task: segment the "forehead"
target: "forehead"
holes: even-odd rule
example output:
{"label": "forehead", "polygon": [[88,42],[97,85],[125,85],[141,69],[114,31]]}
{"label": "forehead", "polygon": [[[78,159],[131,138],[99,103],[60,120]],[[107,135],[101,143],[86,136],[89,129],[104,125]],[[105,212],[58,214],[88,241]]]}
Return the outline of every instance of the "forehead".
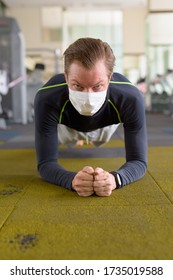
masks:
{"label": "forehead", "polygon": [[84,79],[85,83],[87,80],[93,80],[93,82],[98,79],[103,80],[107,78],[107,70],[105,64],[103,60],[99,61],[90,69],[85,68],[83,65],[77,62],[74,62],[70,65],[68,73],[68,78],[70,79],[74,79],[80,82],[80,80],[83,81]]}
{"label": "forehead", "polygon": [[90,69],[85,68],[80,62],[73,62],[70,66],[68,70],[68,74],[71,78],[77,76],[77,77],[81,77],[85,76],[86,79],[88,75],[99,77],[97,76],[103,77],[107,76],[107,70],[105,64],[103,60],[100,61],[96,62],[94,66]]}

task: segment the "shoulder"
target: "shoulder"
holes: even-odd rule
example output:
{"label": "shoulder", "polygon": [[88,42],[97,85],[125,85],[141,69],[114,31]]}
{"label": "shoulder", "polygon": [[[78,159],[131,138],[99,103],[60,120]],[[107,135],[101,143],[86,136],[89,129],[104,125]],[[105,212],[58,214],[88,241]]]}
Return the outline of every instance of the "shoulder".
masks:
{"label": "shoulder", "polygon": [[116,96],[115,95],[129,101],[129,99],[135,99],[139,100],[143,99],[143,97],[141,93],[137,87],[136,86],[136,85],[131,82],[123,75],[119,73],[113,73],[112,78],[110,81],[110,84],[109,84],[112,97]]}
{"label": "shoulder", "polygon": [[112,82],[129,83],[132,84],[125,76],[117,72],[114,72],[111,79]]}
{"label": "shoulder", "polygon": [[41,96],[50,96],[55,94],[53,93],[63,93],[68,92],[68,89],[67,84],[65,79],[64,74],[57,74],[49,79],[42,87],[38,89],[38,93],[41,93]]}
{"label": "shoulder", "polygon": [[65,80],[65,78],[63,74],[57,74],[49,79],[42,87],[38,89],[35,99],[35,103],[44,103],[53,105],[58,103],[59,104],[63,103],[64,100],[68,99],[68,89],[67,84]]}
{"label": "shoulder", "polygon": [[58,74],[54,76],[49,79],[39,90],[44,90],[54,88],[62,87],[67,85],[64,75],[65,74]]}
{"label": "shoulder", "polygon": [[110,86],[113,88],[119,89],[124,90],[122,89],[127,90],[128,88],[128,92],[130,90],[134,91],[132,90],[138,91],[137,87],[131,82],[123,75],[119,73],[113,73],[112,77],[110,81]]}
{"label": "shoulder", "polygon": [[113,103],[117,106],[117,108],[119,111],[121,118],[124,123],[129,121],[132,120],[138,119],[139,114],[143,119],[142,115],[145,109],[144,98],[139,89],[124,76],[118,73],[114,73],[114,74],[110,82],[110,93],[109,97]]}

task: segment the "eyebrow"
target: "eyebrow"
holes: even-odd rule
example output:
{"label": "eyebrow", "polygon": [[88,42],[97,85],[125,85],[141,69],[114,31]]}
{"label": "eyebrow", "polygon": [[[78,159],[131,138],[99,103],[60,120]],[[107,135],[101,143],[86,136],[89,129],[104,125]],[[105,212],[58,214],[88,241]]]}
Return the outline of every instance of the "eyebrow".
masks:
{"label": "eyebrow", "polygon": [[[70,80],[73,82],[75,82],[81,86],[83,87],[83,85],[76,80],[74,79]],[[105,80],[100,80],[100,81],[96,83],[93,87],[98,85],[99,84]]]}

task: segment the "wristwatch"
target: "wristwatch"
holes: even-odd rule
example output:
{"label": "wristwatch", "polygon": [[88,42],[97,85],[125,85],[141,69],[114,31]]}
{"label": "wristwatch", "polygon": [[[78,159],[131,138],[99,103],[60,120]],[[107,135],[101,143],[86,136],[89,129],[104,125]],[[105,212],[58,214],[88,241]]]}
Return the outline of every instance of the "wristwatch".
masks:
{"label": "wristwatch", "polygon": [[122,183],[120,175],[117,173],[116,172],[115,177],[116,187],[117,189],[122,187]]}

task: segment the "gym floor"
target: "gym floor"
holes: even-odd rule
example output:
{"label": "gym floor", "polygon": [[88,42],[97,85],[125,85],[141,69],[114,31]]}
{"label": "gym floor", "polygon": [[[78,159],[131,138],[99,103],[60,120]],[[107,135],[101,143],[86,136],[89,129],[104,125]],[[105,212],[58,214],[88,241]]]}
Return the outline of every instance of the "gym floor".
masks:
{"label": "gym floor", "polygon": [[[0,130],[0,254],[0,260],[53,260],[67,259],[72,260],[99,260],[104,259],[109,260],[113,259],[122,260],[173,260],[173,254],[173,144],[173,120],[168,116],[156,113],[147,113],[148,141],[149,145],[148,154],[148,169],[146,175],[140,180],[113,192],[110,197],[101,197],[93,196],[85,198],[79,197],[76,193],[43,181],[37,172],[34,145],[34,124],[23,125],[7,123],[7,130]],[[86,145],[81,148],[72,148],[60,147],[60,163],[69,170],[77,171],[84,165],[100,166],[109,171],[117,168],[124,163],[124,155],[123,131],[120,127],[109,143],[101,148],[95,148]]]}

